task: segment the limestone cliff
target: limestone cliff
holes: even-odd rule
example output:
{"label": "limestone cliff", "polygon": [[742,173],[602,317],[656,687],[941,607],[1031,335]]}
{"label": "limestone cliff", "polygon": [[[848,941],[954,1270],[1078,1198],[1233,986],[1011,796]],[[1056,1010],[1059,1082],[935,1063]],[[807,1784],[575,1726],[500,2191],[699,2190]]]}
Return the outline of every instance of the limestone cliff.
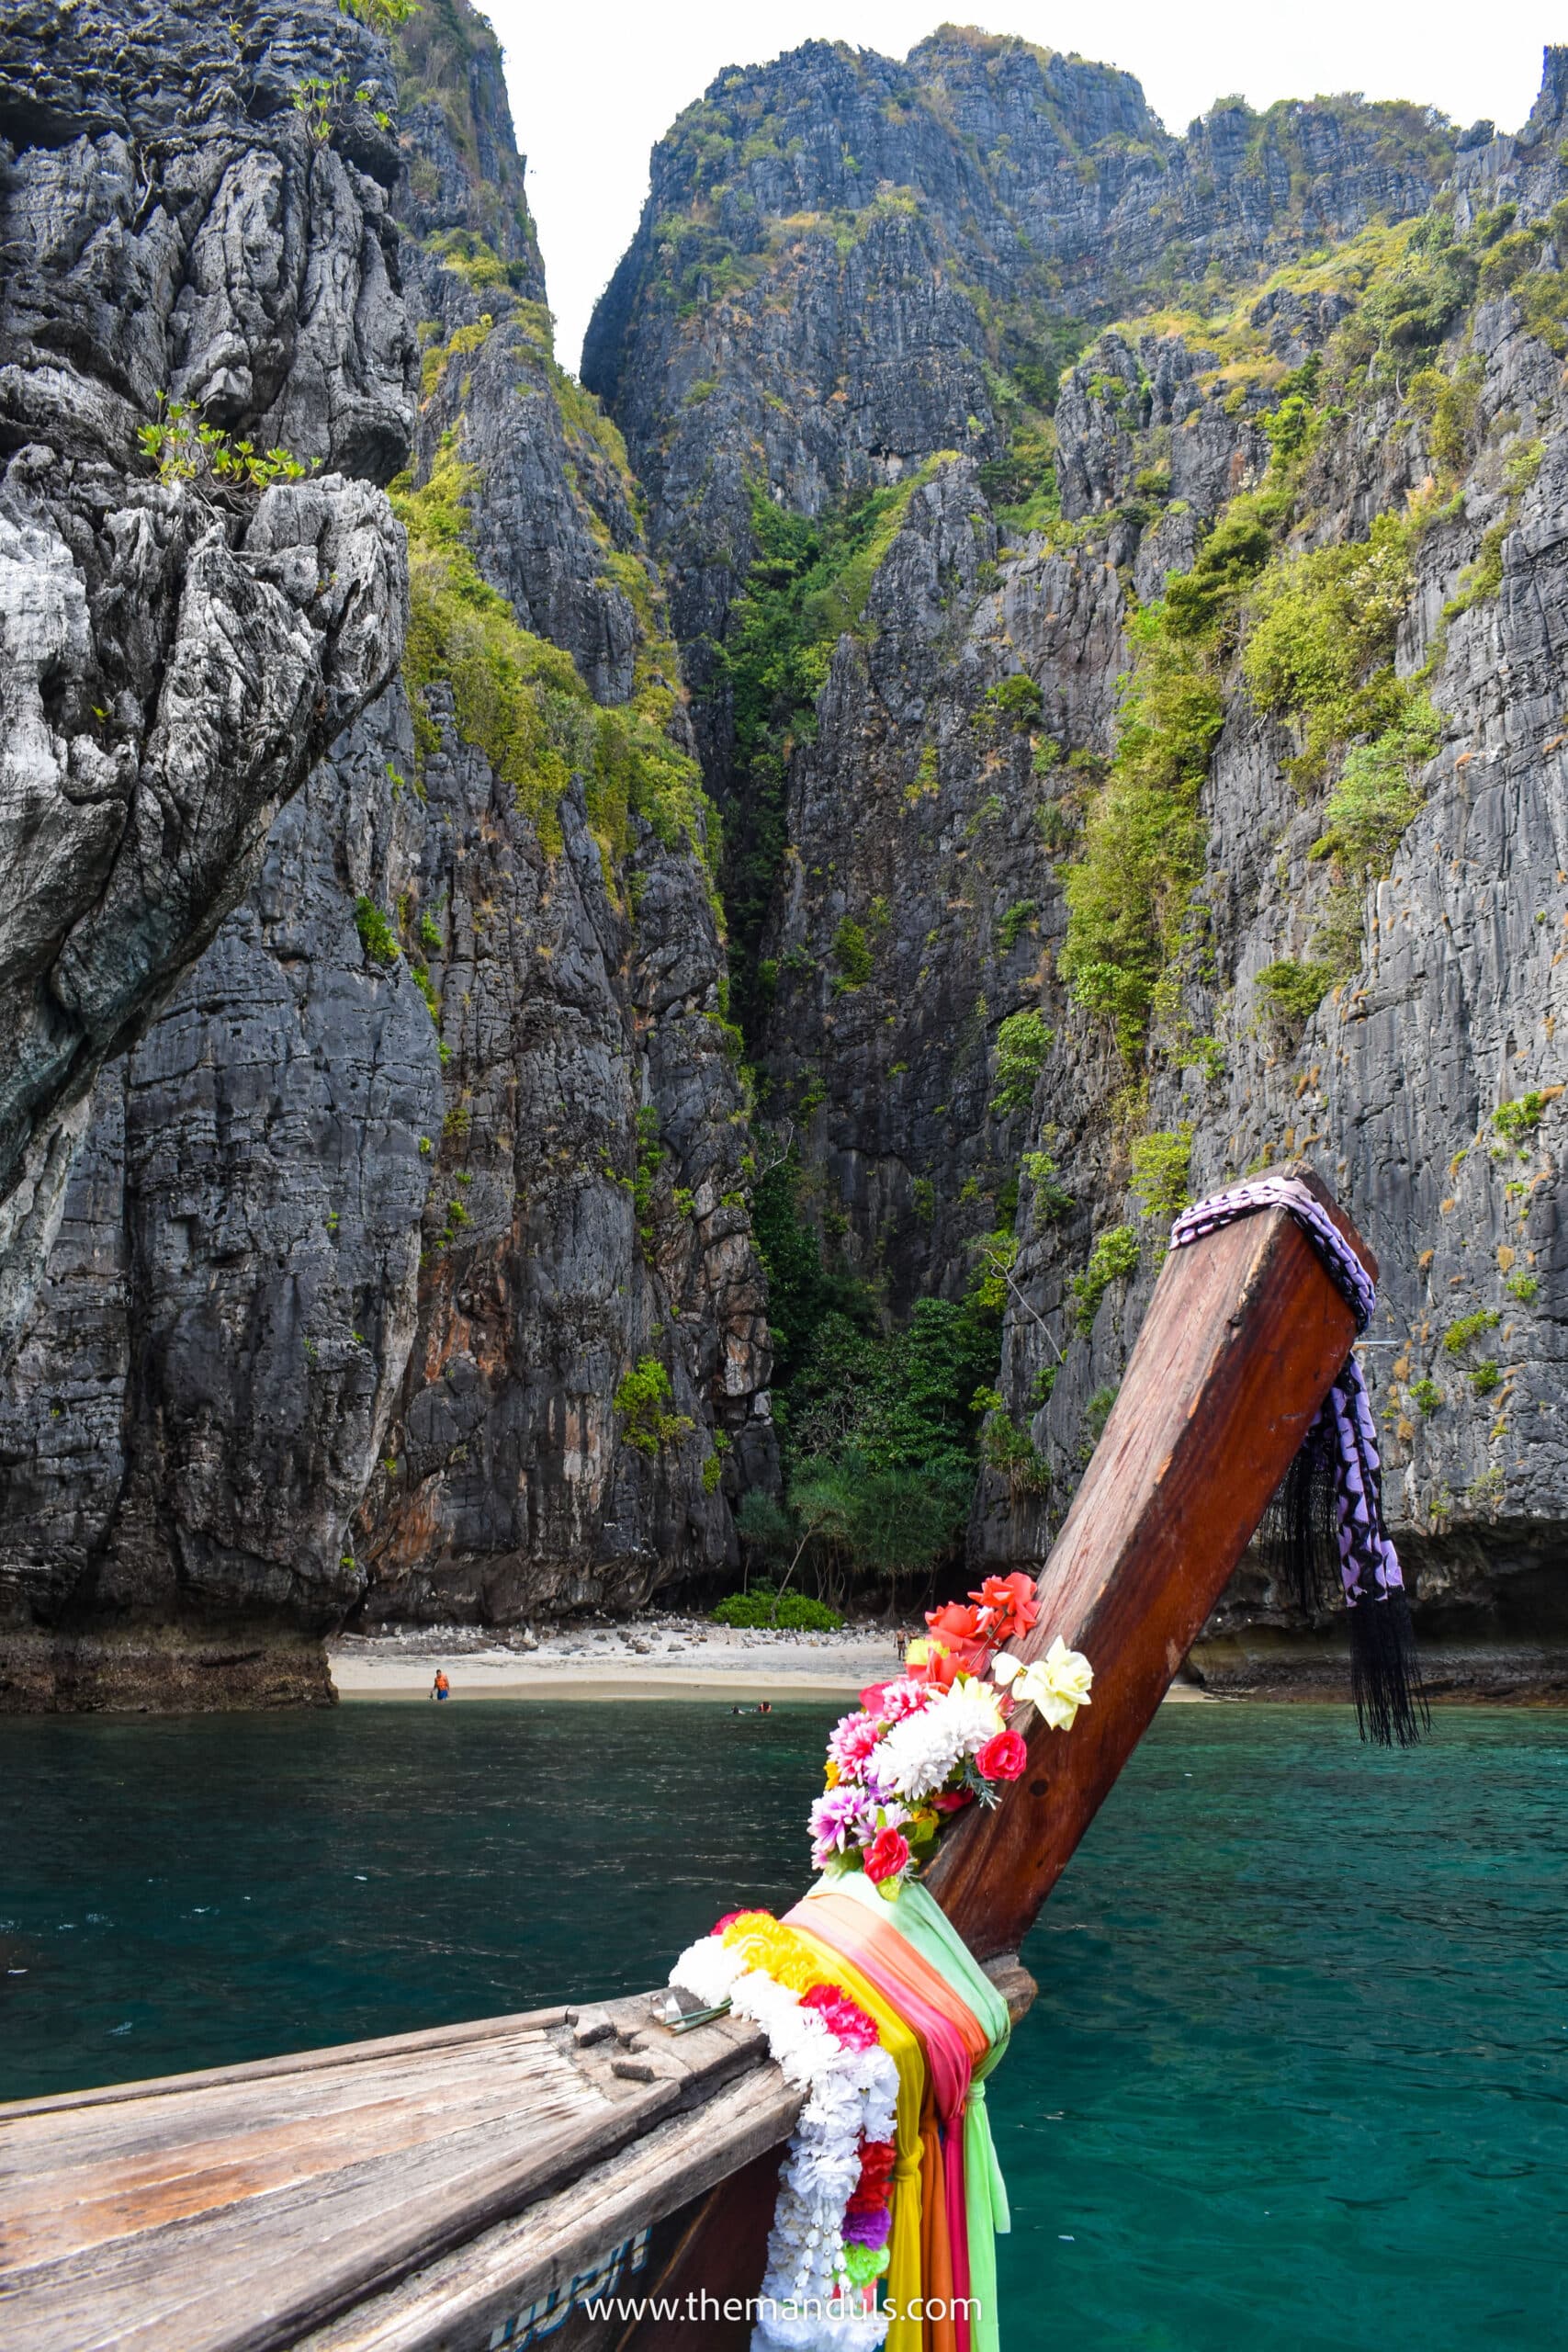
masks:
{"label": "limestone cliff", "polygon": [[[725,970],[678,677],[618,436],[552,361],[543,282],[492,37],[465,7],[413,18],[394,59],[335,11],[244,14],[241,47],[179,16],[124,51],[137,89],[158,88],[183,57],[200,120],[232,120],[226,311],[146,361],[146,418],[164,390],[246,436],[391,476],[400,529],[378,492],[327,478],[266,490],[240,545],[283,543],[272,511],[374,515],[383,560],[375,670],[353,622],[366,559],[322,537],[337,577],[286,571],[322,640],[315,718],[288,735],[290,790],[359,706],[363,712],[266,838],[281,789],[267,711],[225,703],[274,798],[239,812],[255,831],[219,888],[206,870],[201,928],[168,941],[169,979],[216,935],[141,1042],[103,1073],[46,1278],[0,1404],[6,1694],[9,1704],[201,1704],[321,1691],[318,1634],[350,1609],[508,1617],[555,1600],[622,1600],[726,1557],[737,1476],[770,1476],[762,1285],[748,1238],[744,1105],[723,1015]],[[53,72],[51,116],[16,119],[35,176],[90,115],[82,89]],[[291,710],[300,678],[252,628],[244,675]],[[285,355],[308,284],[314,403],[292,407]],[[366,339],[398,368],[370,433]],[[335,246],[310,249],[309,190],[333,194]],[[99,164],[78,142],[69,154],[85,206],[105,207]],[[115,300],[132,284],[113,238],[93,264]],[[136,476],[134,416],[98,475]],[[197,500],[179,484],[130,492],[159,514]],[[404,529],[412,549],[412,639],[399,683],[407,600]],[[355,704],[340,680],[356,651],[366,673]],[[367,277],[371,221],[383,279]]]}
{"label": "limestone cliff", "polygon": [[[386,58],[357,25],[329,30],[326,14],[257,7],[240,40],[209,10],[85,6],[14,9],[0,35],[5,263],[0,314],[1,708],[0,843],[7,881],[0,963],[0,1361],[9,1352],[56,1223],[95,1073],[132,1041],[254,876],[270,822],[323,751],[393,674],[401,647],[402,549],[376,482],[396,467],[411,422],[412,336],[399,297],[387,192],[397,153],[375,118]],[[288,102],[289,86],[329,64],[343,73],[341,136],[323,144]],[[175,423],[191,403],[221,437],[228,472]],[[293,473],[232,460],[236,442],[289,448]],[[162,463],[145,446],[163,426]]]}
{"label": "limestone cliff", "polygon": [[[205,1704],[324,1696],[318,1635],[333,1623],[621,1606],[732,1563],[739,1498],[779,1485],[763,1230],[781,1301],[790,1461],[848,1442],[863,1373],[904,1442],[930,1407],[973,1563],[1040,1557],[1105,1418],[1179,1200],[1299,1150],[1317,1159],[1383,1261],[1382,1306],[1367,1353],[1429,1648],[1453,1681],[1529,1690],[1562,1679],[1561,1007],[1568,205],[1562,51],[1518,137],[1457,129],[1415,105],[1224,105],[1175,138],[1123,73],[948,27],[898,62],[823,43],[722,77],[656,151],[649,210],[589,335],[586,391],[560,369],[493,36],[462,0],[429,0],[384,40],[323,0],[212,10],[79,4],[15,10],[0,40],[3,825],[0,1106],[0,1705]],[[1335,1630],[1304,1628],[1249,1566],[1199,1652],[1210,1676],[1310,1683]],[[840,1355],[807,1396],[810,1335],[838,1317]]]}
{"label": "limestone cliff", "polygon": [[[648,477],[694,675],[712,682],[704,735],[714,788],[774,853],[749,987],[770,1117],[793,1121],[824,1238],[894,1313],[989,1274],[1007,1293],[998,1401],[986,1414],[970,1564],[1042,1556],[1105,1418],[1179,1202],[1297,1150],[1315,1157],[1382,1259],[1381,1318],[1364,1353],[1386,1438],[1394,1531],[1419,1574],[1424,1627],[1441,1678],[1529,1690],[1563,1674],[1565,1465],[1558,1426],[1564,1289],[1558,1237],[1563,719],[1559,701],[1565,309],[1562,52],[1520,136],[1453,132],[1412,110],[1278,109],[1237,132],[1226,108],[1171,143],[1124,84],[1007,43],[943,35],[899,66],[820,47],[716,84],[655,159],[655,197],[589,347]],[[824,681],[756,754],[754,622],[789,553],[770,509],[833,514],[889,485],[811,547],[796,611]],[[1220,1678],[1312,1680],[1334,1627],[1307,1643],[1280,1597],[1249,1567],[1214,1622],[1199,1668]],[[986,110],[1024,81],[1036,151],[1019,188],[1020,131]],[[1092,244],[1044,207],[1066,168],[1100,230]],[[1005,252],[1015,218],[1042,232],[987,278],[966,234]],[[1287,131],[1314,159],[1304,180],[1269,161]],[[921,241],[881,284],[864,274],[899,241]],[[1150,197],[1156,175],[1181,199],[1183,230]]]}
{"label": "limestone cliff", "polygon": [[1426,204],[1452,152],[1447,128],[1417,107],[1330,100],[1277,106],[1262,116],[1224,102],[1179,140],[1167,134],[1132,75],[1012,39],[945,26],[901,61],[817,41],[766,65],[726,71],[654,151],[650,192],[637,234],[598,307],[584,346],[584,379],[618,417],[649,499],[652,544],[670,571],[671,605],[716,786],[730,748],[728,684],[715,658],[752,551],[748,478],[807,514],[944,448],[1000,459],[1020,384],[1043,391],[1090,322],[1115,316],[1136,292],[1244,271]]}

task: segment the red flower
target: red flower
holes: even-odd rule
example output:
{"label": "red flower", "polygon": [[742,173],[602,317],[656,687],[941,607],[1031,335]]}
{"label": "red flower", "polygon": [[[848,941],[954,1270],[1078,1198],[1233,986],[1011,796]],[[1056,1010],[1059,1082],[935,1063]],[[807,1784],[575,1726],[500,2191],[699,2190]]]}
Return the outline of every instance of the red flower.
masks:
{"label": "red flower", "polygon": [[881,1717],[883,1713],[883,1703],[886,1684],[865,1686],[859,1694],[862,1708],[869,1714],[874,1717]]}
{"label": "red flower", "polygon": [[1030,1631],[1039,1615],[1035,1581],[1025,1573],[1014,1571],[1006,1577],[987,1577],[979,1590],[970,1595],[985,1623],[985,1639],[992,1649],[1003,1646]]}
{"label": "red flower", "polygon": [[954,1792],[938,1792],[924,1800],[931,1808],[942,1814],[954,1813],[975,1802],[972,1791],[966,1789]]}
{"label": "red flower", "polygon": [[978,1638],[983,1631],[976,1608],[950,1601],[935,1611],[926,1612],[926,1622],[932,1631],[947,1638],[961,1642]]}
{"label": "red flower", "polygon": [[1027,1747],[1023,1736],[1014,1729],[1005,1729],[992,1737],[976,1755],[976,1765],[982,1777],[990,1781],[1014,1781],[1021,1776],[1027,1763]]}
{"label": "red flower", "polygon": [[954,1663],[954,1670],[976,1674],[983,1669],[991,1642],[977,1609],[960,1603],[947,1603],[935,1611],[927,1612],[927,1624]]}
{"label": "red flower", "polygon": [[933,1634],[910,1643],[905,1671],[907,1682],[940,1690],[950,1689],[959,1672],[972,1670],[943,1636]]}
{"label": "red flower", "polygon": [[902,1871],[908,1862],[910,1850],[907,1841],[897,1830],[885,1826],[864,1851],[863,1867],[867,1877],[874,1883],[878,1883]]}

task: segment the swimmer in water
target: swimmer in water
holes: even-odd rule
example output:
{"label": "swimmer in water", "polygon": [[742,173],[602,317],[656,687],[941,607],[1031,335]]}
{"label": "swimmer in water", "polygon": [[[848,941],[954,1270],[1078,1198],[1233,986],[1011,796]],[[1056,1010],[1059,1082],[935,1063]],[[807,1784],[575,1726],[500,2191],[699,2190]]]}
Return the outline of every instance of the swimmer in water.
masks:
{"label": "swimmer in water", "polygon": [[445,1701],[450,1698],[450,1684],[444,1669],[437,1668],[432,1689],[431,1695],[434,1701]]}

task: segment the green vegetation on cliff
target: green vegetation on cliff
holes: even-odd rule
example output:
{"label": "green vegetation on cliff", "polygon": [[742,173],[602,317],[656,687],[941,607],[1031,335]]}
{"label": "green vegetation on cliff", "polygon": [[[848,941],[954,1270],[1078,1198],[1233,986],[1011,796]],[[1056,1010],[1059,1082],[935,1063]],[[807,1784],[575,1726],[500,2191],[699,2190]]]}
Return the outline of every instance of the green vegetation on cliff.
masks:
{"label": "green vegetation on cliff", "polygon": [[985,1403],[997,1363],[1001,1303],[993,1287],[977,1281],[964,1300],[922,1299],[901,1327],[890,1325],[870,1284],[825,1261],[821,1236],[809,1213],[809,1179],[794,1149],[757,1181],[752,1208],[754,1232],[769,1279],[769,1314],[775,1347],[774,1403],[791,1511],[777,1539],[807,1533],[814,1512],[821,1513],[818,1547],[840,1577],[879,1577],[901,1567],[927,1567],[958,1542],[974,1492]]}
{"label": "green vegetation on cliff", "polygon": [[667,847],[684,842],[711,861],[716,830],[694,763],[675,747],[658,722],[633,706],[604,707],[595,702],[568,653],[520,627],[507,600],[482,580],[467,537],[468,508],[476,473],[457,456],[455,434],[446,435],[424,483],[403,475],[390,487],[393,505],[409,536],[411,605],[404,669],[422,761],[439,748],[440,733],[431,697],[449,690],[457,729],[464,741],[480,751],[534,824],[547,855],[558,855],[562,843],[558,804],[575,775],[582,780],[591,824],[611,859],[620,863],[631,850],[630,817],[641,817]]}
{"label": "green vegetation on cliff", "polygon": [[871,582],[899,530],[912,495],[945,459],[940,455],[899,483],[813,519],[777,505],[760,482],[751,487],[751,523],[755,551],[718,667],[718,683],[729,694],[734,730],[733,808],[728,817],[723,880],[738,1008],[749,1035],[760,1012],[755,953],[785,846],[785,782],[791,751],[815,730],[815,707],[840,636],[863,633]]}

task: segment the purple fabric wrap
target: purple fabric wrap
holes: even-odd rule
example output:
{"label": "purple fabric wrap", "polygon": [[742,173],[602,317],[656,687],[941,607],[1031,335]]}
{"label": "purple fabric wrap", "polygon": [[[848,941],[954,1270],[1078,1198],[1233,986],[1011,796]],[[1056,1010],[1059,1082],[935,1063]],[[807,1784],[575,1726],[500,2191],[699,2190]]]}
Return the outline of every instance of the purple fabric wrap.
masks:
{"label": "purple fabric wrap", "polygon": [[[1332,1466],[1341,1579],[1348,1605],[1382,1598],[1404,1584],[1398,1556],[1383,1525],[1381,1498],[1381,1464],[1371,1408],[1360,1367],[1352,1351],[1336,1379],[1303,1442],[1324,1447]],[[1171,1231],[1171,1247],[1180,1248],[1245,1216],[1270,1207],[1283,1207],[1297,1220],[1355,1317],[1358,1331],[1366,1329],[1375,1305],[1375,1288],[1366,1270],[1319,1202],[1304,1185],[1288,1177],[1253,1179],[1195,1204],[1178,1218]]]}

